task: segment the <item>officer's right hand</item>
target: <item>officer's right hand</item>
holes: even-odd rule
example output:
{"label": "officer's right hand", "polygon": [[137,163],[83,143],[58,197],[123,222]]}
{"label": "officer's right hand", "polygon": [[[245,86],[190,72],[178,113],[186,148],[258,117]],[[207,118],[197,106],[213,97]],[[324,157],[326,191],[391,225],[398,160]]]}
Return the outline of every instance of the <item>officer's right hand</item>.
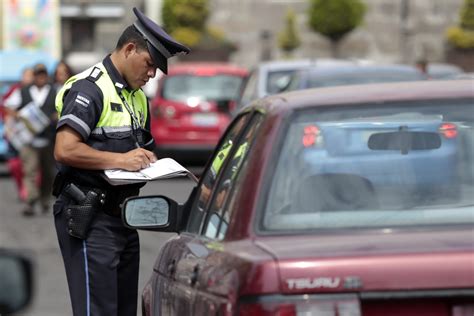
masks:
{"label": "officer's right hand", "polygon": [[154,153],[148,150],[142,148],[138,148],[123,154],[124,156],[124,166],[121,168],[130,171],[136,171],[150,166],[150,163],[155,162],[157,159]]}

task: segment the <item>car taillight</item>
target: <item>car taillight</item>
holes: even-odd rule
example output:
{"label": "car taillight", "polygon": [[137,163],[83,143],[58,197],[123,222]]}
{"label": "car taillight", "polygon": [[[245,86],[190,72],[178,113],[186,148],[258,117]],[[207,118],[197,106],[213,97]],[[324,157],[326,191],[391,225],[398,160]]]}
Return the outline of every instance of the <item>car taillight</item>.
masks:
{"label": "car taillight", "polygon": [[323,138],[320,129],[315,125],[307,125],[309,126],[305,126],[303,132],[302,143],[304,147],[308,147],[319,146],[323,144]]}
{"label": "car taillight", "polygon": [[455,124],[451,123],[442,123],[439,128],[439,132],[446,138],[456,138],[458,134],[457,128]]}
{"label": "car taillight", "polygon": [[350,295],[304,295],[296,297],[291,296],[287,297],[283,296],[279,296],[275,299],[271,298],[263,298],[259,302],[251,303],[242,303],[239,307],[239,316],[268,316],[272,315],[283,316],[303,316],[310,315],[333,316],[361,316],[360,304],[356,295],[348,294]]}

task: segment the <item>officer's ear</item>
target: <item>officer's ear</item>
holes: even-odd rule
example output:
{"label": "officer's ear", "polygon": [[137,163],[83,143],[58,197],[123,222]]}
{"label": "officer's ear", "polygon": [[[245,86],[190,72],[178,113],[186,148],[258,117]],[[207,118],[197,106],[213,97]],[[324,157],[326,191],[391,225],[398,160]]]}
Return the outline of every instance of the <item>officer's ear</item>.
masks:
{"label": "officer's ear", "polygon": [[137,52],[137,47],[135,43],[131,42],[125,44],[123,50],[124,48],[124,53],[126,58],[127,58],[131,55],[132,55]]}

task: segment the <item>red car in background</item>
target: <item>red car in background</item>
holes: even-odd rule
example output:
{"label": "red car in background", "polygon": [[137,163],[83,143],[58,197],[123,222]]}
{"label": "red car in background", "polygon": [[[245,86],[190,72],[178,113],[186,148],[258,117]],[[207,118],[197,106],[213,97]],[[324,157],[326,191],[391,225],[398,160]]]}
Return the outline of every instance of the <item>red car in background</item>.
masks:
{"label": "red car in background", "polygon": [[231,119],[230,113],[235,107],[235,102],[238,97],[244,81],[248,74],[247,69],[226,63],[194,63],[179,63],[170,67],[167,76],[163,76],[160,80],[156,96],[152,99],[152,111],[151,132],[157,145],[157,151],[159,155],[171,156],[179,160],[199,160],[208,158]]}

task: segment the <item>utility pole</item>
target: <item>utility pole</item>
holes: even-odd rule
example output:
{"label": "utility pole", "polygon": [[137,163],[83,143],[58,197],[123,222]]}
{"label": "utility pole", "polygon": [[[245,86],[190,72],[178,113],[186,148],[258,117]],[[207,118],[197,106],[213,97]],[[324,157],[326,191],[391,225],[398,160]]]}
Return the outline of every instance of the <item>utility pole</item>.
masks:
{"label": "utility pole", "polygon": [[159,25],[162,25],[162,18],[161,14],[162,4],[163,0],[146,0],[145,3],[145,14]]}
{"label": "utility pole", "polygon": [[401,61],[404,63],[410,63],[410,45],[409,40],[411,33],[409,22],[410,8],[409,4],[409,0],[401,0],[400,19],[400,45]]}

